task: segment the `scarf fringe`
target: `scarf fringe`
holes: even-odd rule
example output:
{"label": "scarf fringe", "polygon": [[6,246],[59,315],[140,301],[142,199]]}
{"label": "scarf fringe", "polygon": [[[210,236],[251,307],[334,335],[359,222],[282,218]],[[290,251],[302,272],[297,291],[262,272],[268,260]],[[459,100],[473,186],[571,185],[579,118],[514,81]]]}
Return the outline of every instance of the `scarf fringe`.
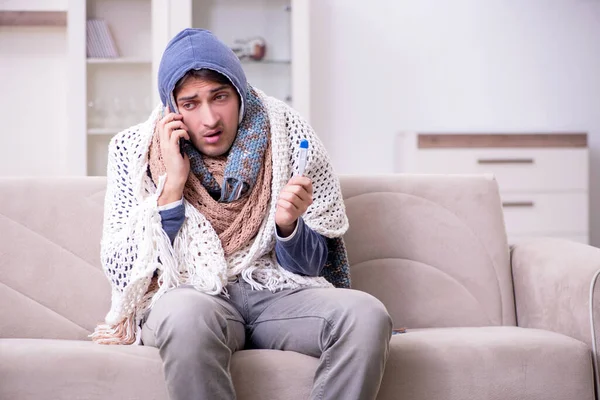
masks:
{"label": "scarf fringe", "polygon": [[[222,247],[216,246],[212,249],[208,248],[200,236],[191,236],[188,229],[182,229],[175,240],[175,247],[174,252],[179,258],[180,273],[178,284],[189,284],[195,287],[196,289],[208,294],[215,295],[222,292],[227,283],[227,266]],[[201,214],[192,211],[193,206],[184,200],[186,211],[186,218],[190,226],[195,226],[210,225]],[[219,260],[224,260],[218,263],[206,262],[216,254]],[[200,257],[201,262],[198,266],[198,257]]]}
{"label": "scarf fringe", "polygon": [[[153,296],[149,306],[152,307],[161,295],[165,293],[168,289],[178,286],[181,280],[181,274],[171,245],[169,245],[170,241],[162,226],[162,221],[159,212],[153,212],[148,215],[148,223],[144,226],[151,227],[144,230],[145,239],[143,242],[145,248],[141,250],[142,254],[158,254],[161,259],[153,260],[148,260],[147,265],[152,265],[152,275],[157,268],[160,272],[158,282],[159,288],[155,296]],[[153,197],[153,201],[157,202],[164,189],[166,178],[166,174],[159,176],[156,192]]]}
{"label": "scarf fringe", "polygon": [[295,285],[287,281],[281,274],[277,274],[272,270],[258,270],[255,274],[258,278],[263,284],[266,289],[272,292],[275,292],[284,288],[287,289],[294,289],[300,286],[299,285]]}
{"label": "scarf fringe", "polygon": [[242,271],[241,275],[244,280],[245,281],[250,284],[251,288],[254,290],[261,290],[265,288],[265,286],[255,280],[253,275],[257,268],[255,267],[250,267]]}
{"label": "scarf fringe", "polygon": [[131,317],[128,317],[116,325],[112,326],[107,324],[102,324],[98,325],[93,333],[89,337],[96,343],[106,345],[132,345],[136,340],[136,334],[135,319]]}

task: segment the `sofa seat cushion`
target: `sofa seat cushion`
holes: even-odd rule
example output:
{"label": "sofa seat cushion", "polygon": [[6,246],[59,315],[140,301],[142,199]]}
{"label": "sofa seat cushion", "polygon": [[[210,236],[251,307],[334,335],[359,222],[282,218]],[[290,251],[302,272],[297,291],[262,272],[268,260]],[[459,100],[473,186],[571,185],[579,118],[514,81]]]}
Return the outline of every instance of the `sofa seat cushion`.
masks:
{"label": "sofa seat cushion", "polygon": [[[143,346],[103,346],[87,341],[36,339],[0,339],[0,399],[36,400],[41,399],[114,399],[167,400],[167,394],[160,356],[156,348]],[[232,359],[231,370],[239,400],[257,400],[262,399],[285,400],[308,398],[318,360],[298,353],[268,350],[246,350],[235,353]]]}
{"label": "sofa seat cushion", "polygon": [[[591,351],[584,343],[562,335],[545,331],[512,327],[484,327],[480,328],[445,328],[414,330],[392,337],[388,362],[378,400],[389,400],[404,398],[414,400],[436,399],[453,400],[568,399],[593,400],[593,383]],[[61,399],[83,398],[88,399],[122,398],[127,399],[167,399],[161,361],[157,349],[143,346],[100,346],[90,342],[36,339],[0,339],[0,398],[27,400],[44,398]],[[231,369],[239,400],[273,399],[278,400],[308,399],[318,360],[298,353],[268,350],[246,350],[233,354]]]}
{"label": "sofa seat cushion", "polygon": [[142,399],[167,399],[160,356],[156,348],[140,346],[102,346],[89,341],[41,339],[0,339],[0,375],[2,382],[0,386],[0,399],[7,399]]}
{"label": "sofa seat cushion", "polygon": [[443,328],[416,330],[392,337],[389,357],[384,378],[378,399],[389,399],[404,398],[414,400],[429,400],[434,399],[457,400],[477,399],[496,400],[521,399],[565,400],[570,399],[593,400],[593,366],[590,349],[582,342],[554,332],[514,327],[481,327],[477,328]]}

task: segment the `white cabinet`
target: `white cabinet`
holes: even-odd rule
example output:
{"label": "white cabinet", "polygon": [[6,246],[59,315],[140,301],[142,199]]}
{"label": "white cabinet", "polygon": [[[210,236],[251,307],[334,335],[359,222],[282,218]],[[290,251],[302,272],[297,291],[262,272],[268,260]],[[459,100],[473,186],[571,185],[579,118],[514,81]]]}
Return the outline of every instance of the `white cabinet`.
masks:
{"label": "white cabinet", "polygon": [[[159,63],[165,46],[174,35],[186,27],[197,27],[211,30],[231,48],[239,45],[238,41],[261,37],[266,43],[265,58],[259,61],[242,60],[249,83],[269,94],[291,104],[308,118],[308,67],[308,14],[309,3],[302,0],[203,0],[68,0],[69,80],[69,109],[73,112],[69,119],[68,136],[70,136],[67,162],[76,175],[104,175],[106,170],[107,146],[112,136],[118,132],[144,120],[159,101],[156,81]],[[117,58],[86,58],[86,19],[100,19],[106,21],[119,53]],[[295,68],[296,59],[303,68]]]}
{"label": "white cabinet", "polygon": [[398,137],[396,155],[396,172],[459,174],[493,174],[498,181],[509,242],[528,237],[539,236],[560,237],[585,243],[589,241],[589,159],[586,134],[520,134],[504,135],[500,134],[458,135],[402,133]]}

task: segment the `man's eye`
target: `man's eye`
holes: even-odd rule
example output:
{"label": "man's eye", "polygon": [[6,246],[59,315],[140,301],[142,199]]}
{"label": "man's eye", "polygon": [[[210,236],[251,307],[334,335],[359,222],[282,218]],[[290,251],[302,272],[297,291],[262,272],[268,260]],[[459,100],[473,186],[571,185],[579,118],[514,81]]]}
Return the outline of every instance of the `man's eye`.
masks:
{"label": "man's eye", "polygon": [[227,98],[227,94],[223,93],[222,94],[218,94],[215,98],[217,100],[223,100]]}
{"label": "man's eye", "polygon": [[192,103],[186,103],[182,105],[185,110],[191,110],[193,108],[194,104]]}

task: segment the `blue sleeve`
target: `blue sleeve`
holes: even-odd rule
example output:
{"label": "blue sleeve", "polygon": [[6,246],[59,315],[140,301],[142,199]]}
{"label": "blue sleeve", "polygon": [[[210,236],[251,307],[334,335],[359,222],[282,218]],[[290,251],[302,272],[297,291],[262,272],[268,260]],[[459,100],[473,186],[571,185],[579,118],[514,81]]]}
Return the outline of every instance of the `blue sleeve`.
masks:
{"label": "blue sleeve", "polygon": [[172,245],[184,221],[185,217],[185,211],[184,206],[185,205],[181,204],[173,208],[167,210],[159,211],[160,217],[161,215],[162,227],[163,229],[170,239]]}
{"label": "blue sleeve", "polygon": [[326,262],[328,253],[326,238],[314,231],[304,223],[303,219],[299,217],[296,229],[288,238],[281,238],[277,236],[275,248],[276,257],[279,264],[288,271],[298,274],[308,276],[319,276]]}

